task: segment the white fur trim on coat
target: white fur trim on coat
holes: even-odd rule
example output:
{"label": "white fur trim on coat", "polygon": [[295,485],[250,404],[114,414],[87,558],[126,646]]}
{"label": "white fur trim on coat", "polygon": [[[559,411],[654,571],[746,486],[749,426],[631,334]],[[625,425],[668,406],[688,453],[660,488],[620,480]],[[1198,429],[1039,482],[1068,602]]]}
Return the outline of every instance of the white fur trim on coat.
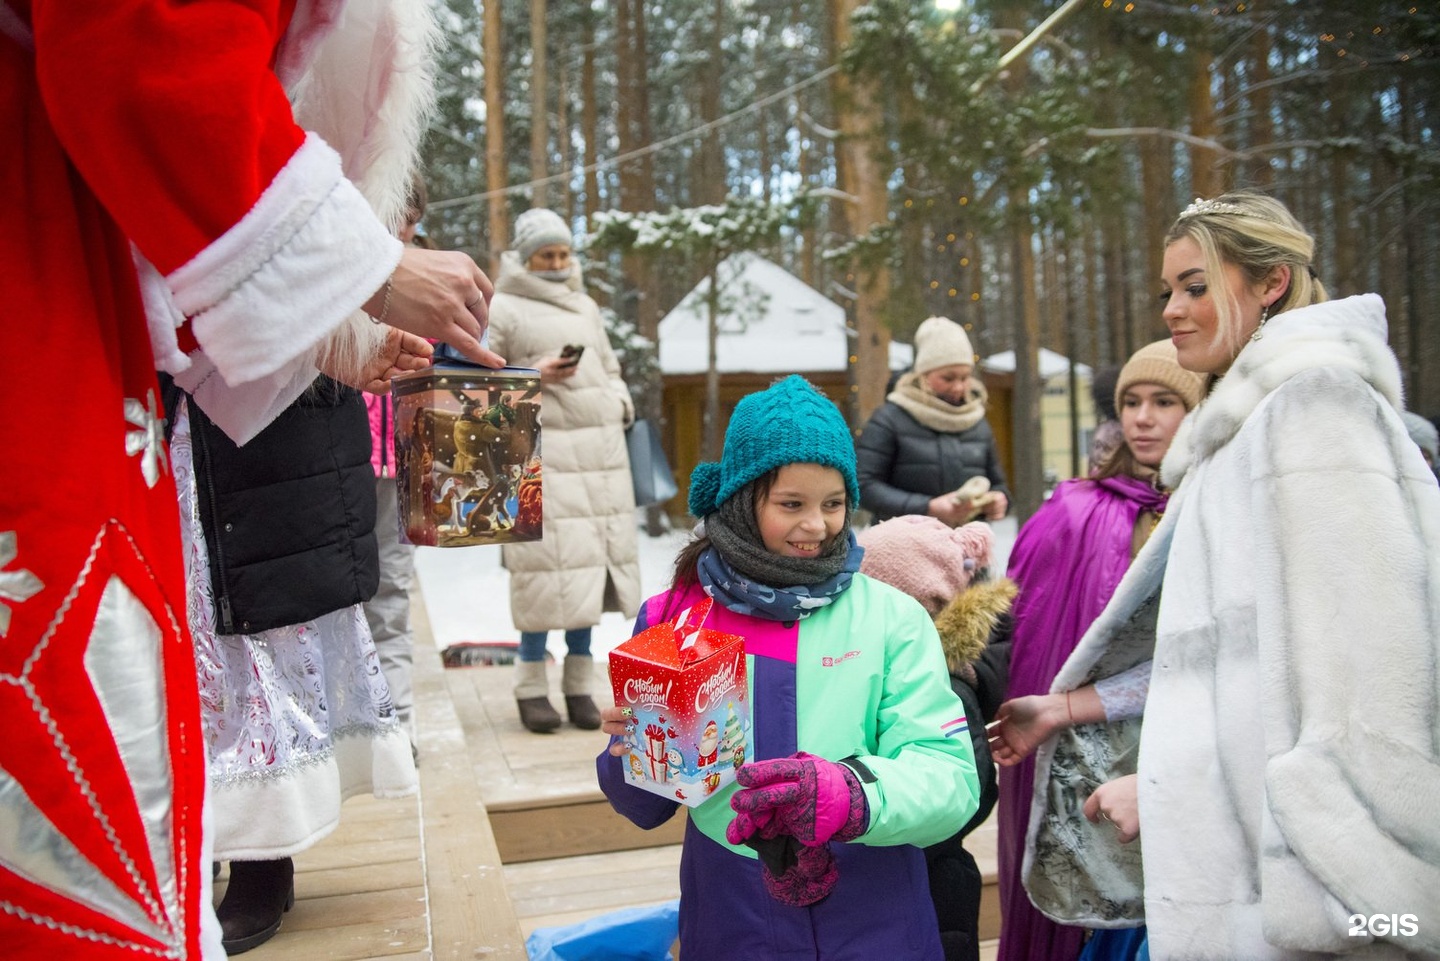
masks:
{"label": "white fur trim on coat", "polygon": [[403,244],[383,227],[357,189],[341,175],[338,155],[317,137],[309,136],[251,210],[236,226],[167,278],[179,309],[191,317],[197,341],[228,383],[237,384],[274,374],[290,359],[312,348],[378,291],[399,261]]}

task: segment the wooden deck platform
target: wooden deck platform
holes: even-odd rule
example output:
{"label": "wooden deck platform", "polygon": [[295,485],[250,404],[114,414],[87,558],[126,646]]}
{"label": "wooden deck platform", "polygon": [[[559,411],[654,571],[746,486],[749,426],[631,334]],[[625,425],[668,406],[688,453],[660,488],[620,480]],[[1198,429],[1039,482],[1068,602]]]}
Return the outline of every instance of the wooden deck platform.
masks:
{"label": "wooden deck platform", "polygon": [[[594,758],[606,741],[603,735],[566,726],[555,735],[533,736],[520,726],[511,691],[511,669],[505,666],[444,669],[429,636],[428,618],[417,591],[411,614],[416,631],[415,692],[420,754],[418,796],[399,800],[356,798],[346,802],[338,831],[296,858],[296,903],[275,939],[246,955],[256,961],[359,961],[363,959],[524,961],[524,939],[538,927],[572,923],[625,907],[676,899],[682,817],[659,830],[644,833],[611,811],[595,785]],[[982,938],[998,936],[998,899],[994,894],[994,823],[982,826],[967,842],[987,876],[987,896],[982,908]],[[993,941],[982,952],[982,961],[993,956]],[[217,883],[216,899],[224,893],[224,874]],[[559,670],[553,671],[557,698]]]}

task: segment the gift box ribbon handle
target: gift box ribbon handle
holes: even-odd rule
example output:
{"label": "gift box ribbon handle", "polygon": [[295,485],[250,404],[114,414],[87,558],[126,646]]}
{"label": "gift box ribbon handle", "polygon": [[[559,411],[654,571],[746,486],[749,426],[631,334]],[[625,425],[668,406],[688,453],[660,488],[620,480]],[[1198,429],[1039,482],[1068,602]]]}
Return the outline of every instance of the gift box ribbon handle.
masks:
{"label": "gift box ribbon handle", "polygon": [[696,643],[704,623],[713,606],[713,598],[706,597],[678,613],[672,622],[676,643],[684,663],[690,663],[698,658],[699,652]]}

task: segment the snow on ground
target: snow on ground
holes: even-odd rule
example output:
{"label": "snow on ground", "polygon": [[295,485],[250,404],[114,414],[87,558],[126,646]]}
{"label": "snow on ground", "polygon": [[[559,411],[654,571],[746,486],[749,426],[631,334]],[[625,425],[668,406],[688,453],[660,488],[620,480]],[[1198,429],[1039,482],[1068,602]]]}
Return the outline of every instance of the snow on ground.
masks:
{"label": "snow on ground", "polygon": [[[500,563],[501,548],[489,545],[459,548],[419,547],[416,552],[416,567],[436,646],[441,649],[461,641],[519,641],[509,612],[509,577]],[[674,557],[690,536],[688,530],[671,531],[652,539],[641,530],[638,539],[642,598],[662,591],[669,583]],[[634,615],[605,614],[592,634],[592,653],[601,658],[630,636]],[[993,525],[996,536],[994,570],[1004,571],[1016,530],[1015,521],[1008,518]],[[565,652],[562,632],[552,630],[548,640],[549,651],[559,660]]]}

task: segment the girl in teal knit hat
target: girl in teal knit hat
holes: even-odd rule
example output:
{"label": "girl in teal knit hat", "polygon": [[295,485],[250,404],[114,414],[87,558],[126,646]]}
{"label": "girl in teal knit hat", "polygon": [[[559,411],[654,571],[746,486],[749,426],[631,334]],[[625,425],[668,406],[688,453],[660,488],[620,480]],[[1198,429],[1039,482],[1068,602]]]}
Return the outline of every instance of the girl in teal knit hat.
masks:
{"label": "girl in teal knit hat", "polygon": [[[699,465],[692,475],[689,505],[704,527],[678,557],[672,588],[650,599],[637,617],[636,632],[674,616],[708,595],[716,601],[704,626],[745,637],[753,722],[750,758],[738,769],[736,781],[690,811],[681,864],[680,940],[686,959],[857,956],[928,960],[941,954],[922,847],[953,835],[977,809],[978,787],[963,706],[952,690],[934,624],[918,601],[858,572],[862,552],[849,526],[858,497],[853,441],[839,409],[803,379],[794,375],[742,400],[731,417],[720,462]],[[657,827],[676,812],[676,802],[625,783],[620,760],[630,719],[618,705],[601,711],[612,745],[596,759],[600,784],[615,809],[643,828]]]}

